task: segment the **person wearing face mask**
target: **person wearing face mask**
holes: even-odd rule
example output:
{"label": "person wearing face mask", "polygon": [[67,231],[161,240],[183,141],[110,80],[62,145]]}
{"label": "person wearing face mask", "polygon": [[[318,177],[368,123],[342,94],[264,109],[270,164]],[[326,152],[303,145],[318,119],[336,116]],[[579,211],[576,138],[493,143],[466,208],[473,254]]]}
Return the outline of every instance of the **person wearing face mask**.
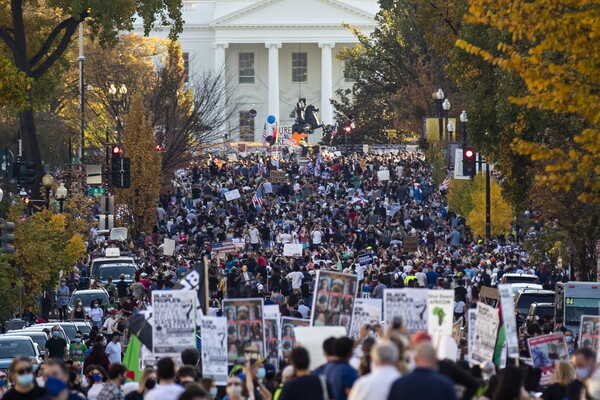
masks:
{"label": "person wearing face mask", "polygon": [[569,357],[573,356],[573,355],[575,348],[574,335],[572,331],[568,330],[564,332],[566,344],[567,344],[567,348]]}
{"label": "person wearing face mask", "polygon": [[576,350],[571,358],[571,362],[575,368],[575,373],[578,380],[584,384],[581,389],[583,393],[580,392],[580,396],[573,398],[588,398],[581,395],[586,395],[588,381],[594,373],[596,365],[596,353],[589,348],[581,347]]}
{"label": "person wearing face mask", "polygon": [[94,300],[91,304],[91,306],[89,318],[94,326],[96,326],[99,328],[103,327],[102,326],[102,321],[104,314],[103,309],[98,306],[98,302]]}
{"label": "person wearing face mask", "polygon": [[4,372],[0,371],[0,398],[1,400],[8,389],[8,381],[7,376]]}
{"label": "person wearing face mask", "polygon": [[45,389],[35,385],[31,362],[27,357],[16,357],[9,367],[8,376],[13,385],[12,388],[5,393],[2,398],[4,400],[24,400],[37,399],[47,394]]}
{"label": "person wearing face mask", "polygon": [[123,364],[117,363],[112,363],[109,367],[107,374],[108,374],[108,380],[98,395],[97,400],[123,400],[124,397],[121,386],[123,384],[127,370]]}
{"label": "person wearing face mask", "polygon": [[59,313],[59,318],[61,322],[67,321],[68,315],[67,307],[69,301],[70,291],[67,285],[65,279],[61,279],[59,287],[57,290],[56,299],[56,305],[58,309]]}
{"label": "person wearing face mask", "polygon": [[45,346],[45,355],[50,358],[63,361],[68,355],[67,343],[65,339],[60,336],[60,328],[57,326],[53,326],[51,333],[51,338],[46,341]]}
{"label": "person wearing face mask", "polygon": [[97,365],[103,367],[105,370],[108,369],[110,363],[108,357],[105,350],[105,346],[103,343],[103,337],[97,337],[96,342],[93,347],[91,352],[85,359],[84,365]]}
{"label": "person wearing face mask", "polygon": [[179,384],[175,383],[176,371],[175,363],[172,358],[162,358],[156,363],[157,369],[158,385],[147,393],[144,400],[177,400],[179,396],[186,390]]}
{"label": "person wearing face mask", "polygon": [[69,349],[70,359],[74,361],[84,362],[85,358],[85,352],[87,351],[87,347],[82,341],[82,335],[81,331],[77,331],[76,336],[75,334],[74,342],[70,345]]}
{"label": "person wearing face mask", "polygon": [[104,368],[96,365],[89,365],[85,371],[86,378],[88,385],[85,389],[86,395],[89,400],[97,400],[98,395],[102,389],[104,385],[104,381],[106,380],[106,374]]}
{"label": "person wearing face mask", "polygon": [[250,398],[254,398],[256,400],[271,400],[272,396],[269,390],[265,387],[264,382],[266,375],[266,370],[264,366],[264,359],[251,359],[244,365],[244,373],[246,377],[246,388],[250,394]]}
{"label": "person wearing face mask", "polygon": [[70,320],[73,321],[83,321],[87,320],[88,317],[86,312],[85,307],[83,307],[81,299],[77,299],[75,303],[75,305],[70,315]]}
{"label": "person wearing face mask", "polygon": [[228,380],[226,391],[229,398],[229,400],[244,400],[248,398],[243,395],[244,388],[242,380],[236,376],[232,376]]}
{"label": "person wearing face mask", "polygon": [[147,392],[155,388],[157,381],[156,373],[153,367],[147,367],[143,371],[139,381],[137,390],[133,391],[129,393],[125,396],[124,400],[143,400]]}
{"label": "person wearing face mask", "polygon": [[120,363],[121,359],[122,347],[120,342],[121,336],[119,332],[115,332],[113,335],[111,340],[106,347],[106,351],[108,355],[110,363]]}
{"label": "person wearing face mask", "polygon": [[209,391],[210,396],[210,400],[215,400],[218,393],[218,391],[215,380],[209,377],[205,377],[200,380],[200,384],[207,390]]}

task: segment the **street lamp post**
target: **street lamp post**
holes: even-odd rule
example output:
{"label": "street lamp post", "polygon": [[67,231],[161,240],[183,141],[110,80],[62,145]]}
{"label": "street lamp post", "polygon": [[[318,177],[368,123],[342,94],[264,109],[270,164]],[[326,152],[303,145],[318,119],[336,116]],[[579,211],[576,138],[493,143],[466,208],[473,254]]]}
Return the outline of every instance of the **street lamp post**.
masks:
{"label": "street lamp post", "polygon": [[48,210],[50,206],[50,191],[52,188],[54,183],[54,179],[52,175],[48,173],[42,177],[42,184],[43,186],[46,190],[46,204]]}
{"label": "street lamp post", "polygon": [[[448,98],[446,98],[442,104],[443,112],[445,120],[445,125],[447,128],[448,124],[448,120],[449,112],[451,106],[450,102]],[[449,136],[449,132],[450,131],[446,130],[445,139],[446,142],[452,139]]]}
{"label": "street lamp post", "polygon": [[455,126],[454,121],[450,120],[449,120],[447,124],[447,131],[450,139],[451,141],[455,130]]}
{"label": "street lamp post", "polygon": [[439,91],[434,92],[432,96],[436,105],[436,109],[438,116],[439,136],[439,140],[442,141],[443,137],[443,109],[442,104],[445,96],[443,91],[441,88],[437,90]]}
{"label": "street lamp post", "polygon": [[108,90],[109,98],[109,102],[115,113],[115,117],[117,126],[117,140],[120,144],[121,139],[122,123],[121,125],[120,116],[121,107],[124,103],[128,90],[125,84],[123,84],[118,88],[113,84],[111,84]]}
{"label": "street lamp post", "polygon": [[467,113],[464,109],[460,115],[460,119],[462,127],[463,145],[463,149],[466,148],[467,144],[467,124],[468,120]]}
{"label": "street lamp post", "polygon": [[68,191],[67,189],[62,182],[59,185],[58,189],[56,191],[56,197],[59,202],[60,206],[60,213],[63,213],[63,204],[67,197]]}

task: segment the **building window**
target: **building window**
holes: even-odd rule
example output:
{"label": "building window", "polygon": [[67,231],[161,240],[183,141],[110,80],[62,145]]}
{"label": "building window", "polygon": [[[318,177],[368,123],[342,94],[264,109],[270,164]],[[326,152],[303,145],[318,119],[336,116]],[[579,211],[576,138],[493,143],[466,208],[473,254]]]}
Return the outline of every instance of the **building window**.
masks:
{"label": "building window", "polygon": [[248,83],[255,83],[254,62],[254,53],[239,53],[239,84]]}
{"label": "building window", "polygon": [[239,123],[240,141],[253,142],[254,140],[254,129],[255,131],[254,119],[248,111],[244,111],[239,113]]}
{"label": "building window", "polygon": [[292,53],[292,82],[296,83],[305,82],[307,81],[307,55],[306,51],[301,53]]}
{"label": "building window", "polygon": [[183,60],[184,72],[184,81],[186,84],[189,80],[189,53],[185,52],[182,55]]}
{"label": "building window", "polygon": [[356,81],[355,76],[356,78],[356,72],[354,68],[350,68],[346,62],[345,61],[343,65],[343,69],[344,81],[347,83],[355,83]]}

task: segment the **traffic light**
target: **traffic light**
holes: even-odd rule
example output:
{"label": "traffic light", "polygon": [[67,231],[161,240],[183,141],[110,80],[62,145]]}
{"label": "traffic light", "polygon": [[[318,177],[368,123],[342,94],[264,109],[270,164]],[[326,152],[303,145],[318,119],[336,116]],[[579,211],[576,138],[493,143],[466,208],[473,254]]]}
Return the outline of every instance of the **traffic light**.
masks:
{"label": "traffic light", "polygon": [[113,156],[113,157],[118,156],[120,156],[123,152],[122,148],[120,146],[116,145],[115,145],[113,146],[112,147],[111,152]]}
{"label": "traffic light", "polygon": [[165,149],[164,148],[162,145],[158,144],[155,147],[156,151],[161,152]]}
{"label": "traffic light", "polygon": [[117,156],[116,158],[113,153],[112,167],[111,172],[112,179],[112,183],[113,187],[118,188],[130,188],[130,158]]}
{"label": "traffic light", "polygon": [[24,182],[26,186],[30,186],[34,184],[35,180],[35,164],[32,162],[26,162],[25,165],[25,180]]}
{"label": "traffic light", "polygon": [[14,253],[15,249],[14,244],[14,231],[15,227],[14,223],[10,222],[0,219],[0,253]]}
{"label": "traffic light", "polygon": [[472,148],[464,148],[463,151],[463,176],[476,176],[476,165],[475,154],[476,154]]}

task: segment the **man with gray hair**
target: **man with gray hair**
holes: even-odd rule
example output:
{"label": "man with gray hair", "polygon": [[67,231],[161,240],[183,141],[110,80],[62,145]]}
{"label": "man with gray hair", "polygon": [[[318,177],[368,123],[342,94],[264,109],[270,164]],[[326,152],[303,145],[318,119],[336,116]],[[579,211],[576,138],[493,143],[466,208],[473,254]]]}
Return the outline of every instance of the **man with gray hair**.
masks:
{"label": "man with gray hair", "polygon": [[374,363],[374,367],[372,372],[363,376],[356,381],[349,394],[348,400],[387,399],[391,386],[401,375],[396,366],[399,356],[399,351],[396,345],[392,342],[388,340],[384,340],[375,345],[371,351],[371,357]]}

